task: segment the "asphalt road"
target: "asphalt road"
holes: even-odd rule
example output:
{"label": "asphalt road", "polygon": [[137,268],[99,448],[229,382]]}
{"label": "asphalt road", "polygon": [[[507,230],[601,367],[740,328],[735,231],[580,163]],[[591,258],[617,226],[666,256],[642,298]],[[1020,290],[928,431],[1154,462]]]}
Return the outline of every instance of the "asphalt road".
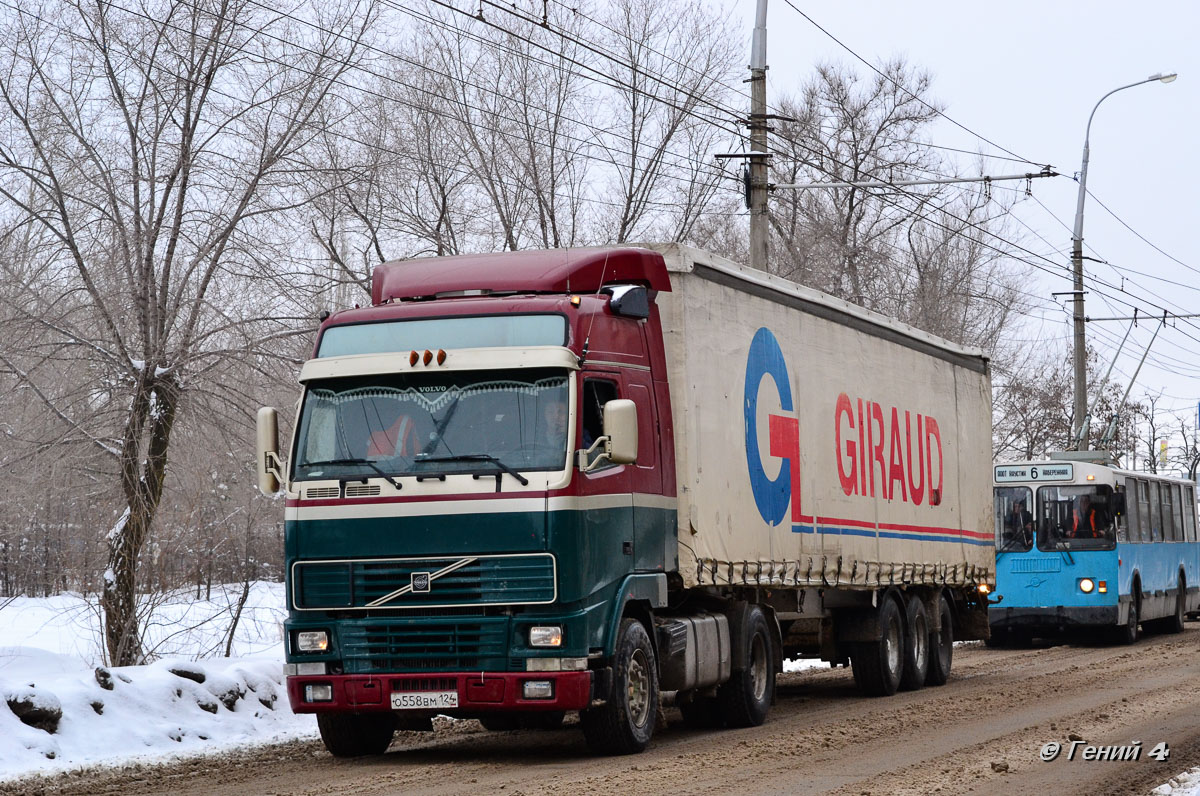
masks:
{"label": "asphalt road", "polygon": [[[613,758],[590,757],[578,729],[489,733],[474,722],[440,722],[432,734],[400,733],[386,755],[352,761],[334,760],[317,742],[299,742],[237,754],[215,755],[167,766],[84,772],[48,781],[8,784],[0,793],[105,794],[372,796],[387,794],[690,794],[1022,794],[1143,794],[1182,771],[1200,764],[1200,625],[1190,622],[1182,635],[1145,637],[1131,647],[1073,644],[996,651],[974,643],[957,647],[950,681],[944,686],[878,699],[858,696],[848,670],[819,670],[783,675],[777,701],[764,725],[753,729],[700,732],[684,727],[677,710],[669,710],[649,749],[641,755]],[[1086,746],[1127,745],[1141,740],[1140,760],[1083,760]],[[1038,751],[1052,741],[1064,747],[1056,761],[1042,762]],[[1161,741],[1169,746],[1169,759],[1160,762],[1148,754]],[[1077,739],[1074,760],[1066,759],[1073,739]]]}

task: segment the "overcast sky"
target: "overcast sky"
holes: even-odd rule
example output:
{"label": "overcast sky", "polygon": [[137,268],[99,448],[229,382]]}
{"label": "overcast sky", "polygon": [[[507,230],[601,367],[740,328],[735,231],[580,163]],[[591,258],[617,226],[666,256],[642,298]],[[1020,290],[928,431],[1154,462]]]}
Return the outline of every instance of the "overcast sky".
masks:
{"label": "overcast sky", "polygon": [[[1022,158],[1054,166],[1064,177],[1033,181],[1033,193],[1045,208],[1028,199],[1018,206],[1023,246],[1058,263],[1058,277],[1040,271],[1028,291],[1038,296],[1038,308],[1020,337],[1045,340],[1070,338],[1070,315],[1050,293],[1070,290],[1069,252],[1083,142],[1089,112],[1106,92],[1163,71],[1180,73],[1170,85],[1154,82],[1119,92],[1103,101],[1093,121],[1084,230],[1085,254],[1112,264],[1085,262],[1085,272],[1112,285],[1088,284],[1086,314],[1092,318],[1130,315],[1135,304],[1144,312],[1200,313],[1200,245],[1196,243],[1200,204],[1193,184],[1200,166],[1196,140],[1200,135],[1200,3],[1175,0],[1151,4],[1012,0],[1003,4],[941,1],[816,3],[811,0],[792,0],[795,6],[873,65],[898,54],[933,73],[933,94],[946,105],[946,116]],[[841,61],[866,74],[867,67],[782,0],[768,0],[768,101],[795,90],[820,62]],[[1133,397],[1163,391],[1162,407],[1187,414],[1195,425],[1200,391],[1200,321],[1199,317],[1162,331],[1134,388]],[[933,130],[933,143],[1003,155],[1002,151],[946,121]],[[1125,384],[1153,331],[1152,324],[1139,324],[1117,361],[1115,377]],[[1127,323],[1089,323],[1089,340],[1108,360],[1114,355]],[[741,18],[747,42],[754,22],[755,0],[737,0],[733,16]],[[1002,160],[990,160],[988,174],[1023,173],[1030,167]],[[1101,207],[1097,199],[1167,256],[1137,237]]]}

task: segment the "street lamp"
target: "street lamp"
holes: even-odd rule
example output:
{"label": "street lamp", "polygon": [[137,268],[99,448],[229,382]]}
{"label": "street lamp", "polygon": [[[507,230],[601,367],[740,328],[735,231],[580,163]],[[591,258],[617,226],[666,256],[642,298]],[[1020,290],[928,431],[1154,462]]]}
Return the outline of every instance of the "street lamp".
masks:
{"label": "street lamp", "polygon": [[1102,102],[1114,93],[1150,82],[1170,83],[1176,79],[1177,73],[1162,74],[1158,73],[1140,81],[1116,88],[1102,96],[1093,108],[1088,120],[1083,149],[1076,211],[1072,239],[1072,252],[1074,311],[1074,415],[1076,427],[1074,435],[1075,449],[1082,451],[1088,449],[1088,427],[1090,420],[1087,407],[1085,333],[1082,253],[1084,204],[1086,195],[1086,182],[1089,158],[1090,127],[1096,111]]}

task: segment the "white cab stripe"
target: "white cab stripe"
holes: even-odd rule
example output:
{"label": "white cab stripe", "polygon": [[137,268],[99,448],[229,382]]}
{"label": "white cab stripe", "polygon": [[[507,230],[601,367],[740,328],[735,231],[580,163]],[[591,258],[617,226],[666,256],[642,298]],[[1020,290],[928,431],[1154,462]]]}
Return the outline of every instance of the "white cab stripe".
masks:
{"label": "white cab stripe", "polygon": [[352,504],[329,506],[291,506],[286,509],[285,518],[290,521],[307,521],[457,515],[527,513],[550,511],[580,511],[617,508],[632,505],[642,508],[673,510],[677,508],[677,498],[638,493],[634,494],[625,493],[581,497],[525,498],[457,500],[440,500],[416,502]]}

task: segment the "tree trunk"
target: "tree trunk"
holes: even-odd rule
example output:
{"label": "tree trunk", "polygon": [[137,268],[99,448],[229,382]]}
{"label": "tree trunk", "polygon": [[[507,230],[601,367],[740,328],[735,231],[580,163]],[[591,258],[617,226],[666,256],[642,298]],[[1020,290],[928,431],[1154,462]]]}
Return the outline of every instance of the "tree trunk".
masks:
{"label": "tree trunk", "polygon": [[[114,528],[109,537],[109,557],[101,599],[104,616],[105,640],[110,666],[136,665],[145,662],[137,613],[137,592],[139,559],[159,505],[167,461],[166,454],[179,400],[179,384],[173,374],[156,375],[148,364],[139,379],[126,428],[121,456],[121,476],[129,513]],[[148,429],[143,441],[143,429]]]}

